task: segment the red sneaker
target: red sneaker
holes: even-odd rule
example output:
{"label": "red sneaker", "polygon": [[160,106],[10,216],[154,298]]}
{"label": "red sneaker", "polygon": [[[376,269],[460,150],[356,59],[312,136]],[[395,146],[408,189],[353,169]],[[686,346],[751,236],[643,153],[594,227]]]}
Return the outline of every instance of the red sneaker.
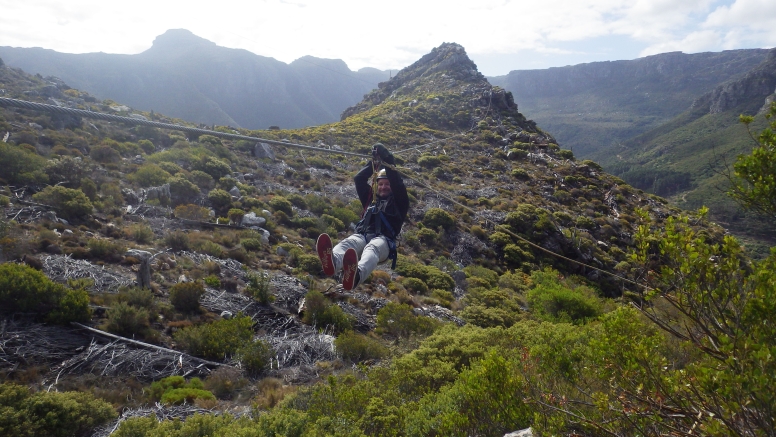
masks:
{"label": "red sneaker", "polygon": [[345,252],[343,259],[343,275],[342,284],[344,289],[348,291],[352,290],[356,285],[358,273],[358,257],[356,252],[352,247]]}
{"label": "red sneaker", "polygon": [[332,255],[332,243],[330,238],[325,232],[318,237],[316,245],[316,249],[325,275],[330,276],[334,275],[335,271]]}

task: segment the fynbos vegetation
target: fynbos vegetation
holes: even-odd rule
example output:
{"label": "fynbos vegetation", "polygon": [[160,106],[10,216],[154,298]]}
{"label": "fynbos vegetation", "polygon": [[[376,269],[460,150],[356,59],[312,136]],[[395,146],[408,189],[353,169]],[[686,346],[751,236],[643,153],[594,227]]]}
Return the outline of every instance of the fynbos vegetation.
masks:
{"label": "fynbos vegetation", "polygon": [[[771,435],[774,428],[774,330],[766,321],[775,310],[776,254],[755,262],[725,230],[707,220],[705,211],[687,213],[606,173],[593,161],[578,161],[518,110],[511,94],[489,84],[457,44],[444,44],[402,71],[345,112],[341,122],[301,130],[237,131],[282,143],[267,154],[263,145],[222,137],[45,114],[23,109],[0,109],[0,161],[4,215],[0,223],[0,315],[1,435],[297,435],[492,436],[530,427],[540,435]],[[396,269],[382,265],[351,293],[323,275],[314,248],[319,233],[345,239],[361,212],[351,181],[376,141],[390,146],[408,186],[412,210],[402,232]],[[739,199],[757,210],[771,191],[754,165],[772,159],[772,133],[757,136],[763,150],[738,162]],[[10,96],[31,98],[48,82],[1,66],[0,83]],[[55,82],[66,105],[108,112],[119,106]],[[142,116],[164,122],[174,121],[154,112]],[[316,145],[321,151],[293,148],[296,143]],[[101,429],[120,409],[123,417]],[[236,129],[216,126],[216,132],[233,133]]]}

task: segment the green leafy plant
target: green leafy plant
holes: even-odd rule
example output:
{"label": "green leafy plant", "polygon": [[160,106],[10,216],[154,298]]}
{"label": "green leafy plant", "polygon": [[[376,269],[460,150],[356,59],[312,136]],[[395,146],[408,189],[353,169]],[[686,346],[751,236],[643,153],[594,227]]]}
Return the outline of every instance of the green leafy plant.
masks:
{"label": "green leafy plant", "polygon": [[80,392],[48,392],[44,391],[33,393],[27,387],[5,383],[0,385],[0,410],[2,414],[0,421],[0,434],[8,436],[29,437],[43,436],[62,437],[89,435],[97,427],[116,417],[116,413],[109,403],[95,398],[90,393]]}
{"label": "green leafy plant", "polygon": [[210,359],[222,359],[232,356],[241,347],[251,341],[253,334],[253,322],[250,317],[238,316],[231,319],[220,320],[201,325],[188,327],[177,331],[174,335],[175,340],[186,350],[195,355]]}
{"label": "green leafy plant", "polygon": [[186,313],[191,313],[199,311],[200,307],[199,300],[201,296],[206,292],[201,282],[182,282],[172,286],[170,290],[170,302],[176,310]]}
{"label": "green leafy plant", "polygon": [[93,205],[86,196],[80,189],[73,189],[60,186],[49,186],[32,196],[37,201],[57,208],[59,215],[66,219],[74,219],[83,218],[93,212]]}

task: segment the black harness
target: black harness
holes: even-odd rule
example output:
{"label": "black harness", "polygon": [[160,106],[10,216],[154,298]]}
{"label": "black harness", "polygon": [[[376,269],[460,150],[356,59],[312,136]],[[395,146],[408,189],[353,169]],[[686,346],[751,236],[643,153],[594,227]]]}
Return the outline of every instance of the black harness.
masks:
{"label": "black harness", "polygon": [[[381,200],[374,203],[368,207],[362,219],[356,227],[362,229],[362,234],[368,244],[375,236],[382,236],[386,238],[389,246],[389,252],[388,259],[392,259],[392,264],[391,269],[395,269],[397,260],[397,247],[395,241],[396,233],[386,217],[385,210],[389,203],[389,200]],[[369,232],[369,225],[374,219],[374,233]]]}

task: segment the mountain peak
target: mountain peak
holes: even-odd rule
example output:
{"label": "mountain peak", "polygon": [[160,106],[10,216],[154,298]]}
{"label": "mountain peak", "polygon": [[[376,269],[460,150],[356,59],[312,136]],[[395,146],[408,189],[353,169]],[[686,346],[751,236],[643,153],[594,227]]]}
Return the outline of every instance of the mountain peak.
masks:
{"label": "mountain peak", "polygon": [[154,41],[151,50],[184,50],[199,47],[216,47],[215,43],[200,37],[194,34],[190,31],[186,29],[170,29],[161,35],[157,36]]}
{"label": "mountain peak", "polygon": [[[378,84],[378,88],[365,96],[363,101],[343,112],[341,119],[367,110],[381,103],[391,97],[421,95],[427,95],[439,92],[450,92],[456,90],[463,92],[465,87],[470,95],[490,91],[491,87],[484,75],[479,72],[476,65],[468,56],[461,45],[454,43],[443,43],[411,65],[403,69],[388,81]],[[475,92],[472,87],[477,88]]]}

